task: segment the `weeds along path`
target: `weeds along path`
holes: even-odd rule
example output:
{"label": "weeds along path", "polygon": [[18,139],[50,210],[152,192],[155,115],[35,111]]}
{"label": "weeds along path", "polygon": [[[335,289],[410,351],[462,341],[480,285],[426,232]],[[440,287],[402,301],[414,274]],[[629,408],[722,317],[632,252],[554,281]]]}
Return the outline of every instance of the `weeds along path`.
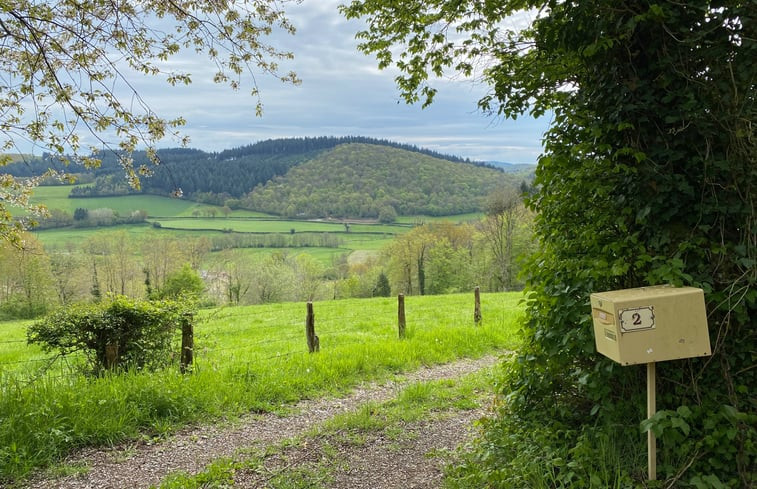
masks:
{"label": "weeds along path", "polygon": [[[380,384],[372,383],[355,388],[347,397],[305,400],[294,405],[293,414],[282,416],[271,413],[247,416],[231,427],[211,426],[192,427],[179,432],[166,441],[150,444],[143,442],[123,445],[108,449],[94,449],[85,451],[67,460],[67,465],[84,467],[81,473],[56,479],[34,477],[25,487],[30,489],[55,488],[83,489],[147,488],[159,484],[163,477],[173,472],[182,471],[192,474],[200,471],[209,463],[222,457],[232,457],[239,449],[264,447],[302,434],[335,415],[348,412],[367,402],[381,402],[393,398],[400,389],[414,382],[457,378],[493,365],[499,360],[496,354],[475,359],[462,359],[452,363],[421,368],[396,380]],[[456,432],[444,436],[460,440],[462,433]],[[361,454],[355,454],[357,464]]]}
{"label": "weeds along path", "polygon": [[290,487],[305,487],[339,489],[437,489],[442,486],[445,465],[455,460],[455,449],[471,439],[474,432],[474,421],[487,414],[487,408],[480,406],[475,409],[454,409],[432,415],[430,419],[401,424],[401,433],[391,433],[380,429],[353,439],[343,434],[310,437],[303,442],[295,443],[280,452],[265,458],[261,464],[248,469],[236,470],[233,476],[233,487],[250,489]]}

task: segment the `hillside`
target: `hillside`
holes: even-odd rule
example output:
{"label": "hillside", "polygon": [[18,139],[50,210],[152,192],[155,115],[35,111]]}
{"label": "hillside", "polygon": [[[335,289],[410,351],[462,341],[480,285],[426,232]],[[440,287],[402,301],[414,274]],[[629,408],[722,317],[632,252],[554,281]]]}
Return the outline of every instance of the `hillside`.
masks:
{"label": "hillside", "polygon": [[144,152],[134,152],[134,166],[150,168],[152,175],[142,178],[140,190],[134,190],[127,183],[116,153],[106,152],[98,156],[103,160],[101,166],[92,170],[74,163],[66,167],[48,156],[21,163],[10,163],[2,170],[17,177],[40,175],[50,167],[78,175],[81,184],[70,191],[70,198],[107,197],[133,194],[172,195],[178,190],[187,199],[207,204],[224,205],[234,209],[247,209],[291,217],[379,218],[390,222],[398,215],[449,215],[481,211],[484,197],[499,185],[517,185],[532,178],[531,171],[506,172],[494,166],[391,141],[355,136],[345,137],[292,138],[268,140],[216,153],[186,148],[162,149],[157,152],[160,164],[152,165]]}
{"label": "hillside", "polygon": [[482,209],[484,199],[497,187],[520,184],[517,178],[494,169],[445,160],[392,147],[367,144],[345,144],[324,152],[315,158],[290,169],[286,174],[257,187],[242,200],[242,206],[254,210],[291,217],[330,217],[381,218],[387,220],[392,215],[448,215],[478,211]]}
{"label": "hillside", "polygon": [[183,148],[161,149],[156,152],[161,165],[152,165],[144,151],[138,151],[132,154],[134,166],[148,168],[153,174],[148,178],[143,178],[141,191],[136,191],[127,185],[117,152],[103,152],[97,156],[103,161],[97,169],[89,169],[75,163],[65,167],[58,160],[47,155],[3,166],[3,172],[18,177],[41,175],[50,168],[79,175],[79,181],[91,184],[84,187],[79,187],[72,193],[72,197],[112,196],[139,193],[170,195],[180,189],[182,194],[192,200],[222,205],[230,198],[238,198],[250,192],[253,188],[287,172],[291,168],[316,157],[319,153],[343,144],[362,143],[390,147],[449,161],[487,167],[486,163],[474,162],[455,156],[447,155],[410,145],[379,139],[356,136],[341,137],[289,138],[267,140],[217,153],[210,153],[196,149]]}

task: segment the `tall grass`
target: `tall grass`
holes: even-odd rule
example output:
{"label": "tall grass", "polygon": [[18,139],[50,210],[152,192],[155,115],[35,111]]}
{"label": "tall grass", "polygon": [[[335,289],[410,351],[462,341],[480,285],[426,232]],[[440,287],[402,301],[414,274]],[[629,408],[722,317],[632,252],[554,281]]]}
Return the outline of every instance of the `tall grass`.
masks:
{"label": "tall grass", "polygon": [[[69,370],[34,380],[27,379],[23,372],[0,363],[0,479],[11,480],[22,478],[34,469],[56,462],[78,447],[116,443],[123,440],[160,435],[187,424],[256,411],[277,410],[296,400],[340,393],[362,381],[380,379],[424,365],[447,362],[463,356],[479,356],[495,350],[515,347],[517,322],[520,315],[519,293],[482,295],[484,323],[474,327],[472,294],[406,298],[407,338],[398,340],[396,299],[368,299],[315,303],[316,333],[320,338],[321,353],[308,354],[304,334],[305,305],[292,303],[204,311],[195,329],[195,367],[192,375],[181,375],[176,368],[155,372],[132,371],[89,379]],[[29,360],[39,353],[30,351]]]}

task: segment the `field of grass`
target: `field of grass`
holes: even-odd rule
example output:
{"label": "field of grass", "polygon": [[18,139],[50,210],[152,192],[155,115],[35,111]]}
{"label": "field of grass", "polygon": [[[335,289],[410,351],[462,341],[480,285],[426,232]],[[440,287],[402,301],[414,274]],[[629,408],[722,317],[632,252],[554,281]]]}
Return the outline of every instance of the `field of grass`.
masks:
{"label": "field of grass", "polygon": [[445,216],[426,216],[422,215],[410,216],[399,216],[396,221],[397,223],[404,224],[416,224],[420,222],[427,223],[444,221],[448,221],[454,223],[460,223],[479,220],[485,215],[479,212],[480,213],[473,213]]}
{"label": "field of grass", "polygon": [[72,186],[42,186],[35,189],[33,201],[37,203],[43,203],[50,209],[62,209],[72,214],[76,208],[96,209],[101,208],[109,208],[123,215],[136,210],[146,210],[150,216],[167,216],[190,215],[193,208],[198,207],[197,203],[191,201],[151,195],[135,195],[110,197],[77,198],[73,199],[67,198]]}
{"label": "field of grass", "polygon": [[425,365],[448,362],[460,357],[475,357],[497,350],[517,348],[517,322],[521,314],[520,293],[483,294],[482,298],[483,324],[473,325],[473,294],[406,298],[407,338],[397,339],[396,298],[385,298],[320,302],[315,304],[316,332],[320,338],[321,353],[308,354],[303,327],[306,312],[304,304],[291,303],[201,311],[195,330],[195,373],[183,376],[174,368],[152,373],[132,371],[94,379],[84,377],[65,366],[45,375],[37,371],[38,363],[18,363],[39,358],[39,350],[19,348],[25,323],[0,323],[0,330],[7,333],[0,342],[0,461],[0,480],[17,481],[34,469],[55,463],[77,448],[165,434],[189,423],[234,417],[247,412],[279,410],[299,399],[341,393],[362,381],[381,379]]}
{"label": "field of grass", "polygon": [[[48,249],[62,248],[70,244],[77,246],[81,246],[84,241],[95,235],[106,233],[112,233],[125,231],[130,239],[141,240],[147,232],[161,232],[154,229],[148,224],[144,223],[142,224],[127,224],[107,227],[87,228],[61,228],[38,231],[33,232],[34,236]],[[202,233],[197,233],[198,237]]]}
{"label": "field of grass", "polygon": [[34,363],[43,363],[51,356],[43,353],[40,347],[36,345],[27,345],[26,340],[26,329],[31,321],[2,321],[0,324],[0,372],[5,371],[11,371],[24,370],[35,366]]}
{"label": "field of grass", "polygon": [[[350,223],[348,233],[343,222],[278,219],[274,216],[245,210],[235,210],[226,218],[219,211],[216,218],[208,217],[208,210],[220,208],[184,200],[149,195],[72,199],[67,198],[71,186],[46,186],[35,189],[35,202],[45,203],[50,209],[62,209],[72,213],[78,206],[89,209],[110,208],[124,215],[135,210],[146,210],[149,216],[148,223],[94,228],[62,228],[36,231],[35,235],[47,249],[61,249],[70,244],[77,246],[95,234],[119,231],[126,231],[129,239],[141,240],[148,231],[190,238],[205,236],[212,237],[229,230],[246,233],[278,233],[285,234],[310,232],[339,234],[340,248],[328,249],[307,247],[300,249],[326,264],[330,263],[332,257],[345,252],[358,251],[376,251],[386,245],[397,235],[409,231],[414,223],[444,221],[463,222],[479,218],[481,214],[469,214],[445,217],[411,216],[400,217],[395,224]],[[267,248],[263,250],[255,250],[254,253],[271,253],[275,248]],[[160,223],[161,229],[152,228],[151,223]]]}
{"label": "field of grass", "polygon": [[[349,234],[345,232],[345,227],[342,223],[298,220],[254,219],[214,218],[168,219],[162,218],[151,220],[159,223],[163,228],[188,229],[203,229],[220,230],[229,229],[239,232],[274,233],[289,233],[293,230],[297,232],[325,232]],[[350,226],[350,233],[381,233],[392,234],[405,232],[410,229],[406,226],[355,224]]]}
{"label": "field of grass", "polygon": [[[346,253],[351,253],[351,250],[347,248],[331,248],[310,247],[306,248],[241,248],[236,251],[242,255],[254,259],[258,259],[277,252],[283,252],[293,256],[301,254],[305,254],[309,255],[326,267],[331,266],[334,258]],[[206,259],[206,262],[212,262],[218,258],[218,252],[211,252]]]}

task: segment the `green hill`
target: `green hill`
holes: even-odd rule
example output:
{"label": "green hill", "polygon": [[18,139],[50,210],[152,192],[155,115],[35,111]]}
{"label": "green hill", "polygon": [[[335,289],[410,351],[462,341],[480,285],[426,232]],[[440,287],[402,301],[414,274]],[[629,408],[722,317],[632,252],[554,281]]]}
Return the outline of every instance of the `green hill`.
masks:
{"label": "green hill", "polygon": [[108,152],[101,154],[102,163],[97,169],[85,168],[75,163],[65,167],[48,155],[25,162],[5,164],[2,171],[21,178],[44,173],[49,167],[77,174],[80,182],[87,182],[67,190],[69,196],[80,203],[60,207],[92,207],[81,203],[83,198],[124,196],[138,193],[168,196],[180,190],[185,199],[207,204],[226,205],[233,209],[246,209],[290,217],[378,218],[390,222],[398,215],[423,215],[435,216],[481,212],[483,200],[494,188],[504,185],[517,185],[532,178],[532,172],[509,173],[490,165],[390,141],[355,136],[348,137],[290,138],[269,140],[216,153],[186,148],[162,149],[157,152],[161,165],[152,165],[143,151],[133,153],[134,165],[151,168],[152,176],[142,178],[141,190],[134,190],[127,183],[116,153]]}
{"label": "green hill", "polygon": [[242,200],[242,207],[290,217],[328,217],[375,218],[390,215],[452,215],[482,210],[484,199],[497,187],[520,184],[520,180],[496,169],[440,159],[427,155],[387,146],[367,144],[345,144],[323,152],[313,159],[292,168],[285,174],[257,187]]}

